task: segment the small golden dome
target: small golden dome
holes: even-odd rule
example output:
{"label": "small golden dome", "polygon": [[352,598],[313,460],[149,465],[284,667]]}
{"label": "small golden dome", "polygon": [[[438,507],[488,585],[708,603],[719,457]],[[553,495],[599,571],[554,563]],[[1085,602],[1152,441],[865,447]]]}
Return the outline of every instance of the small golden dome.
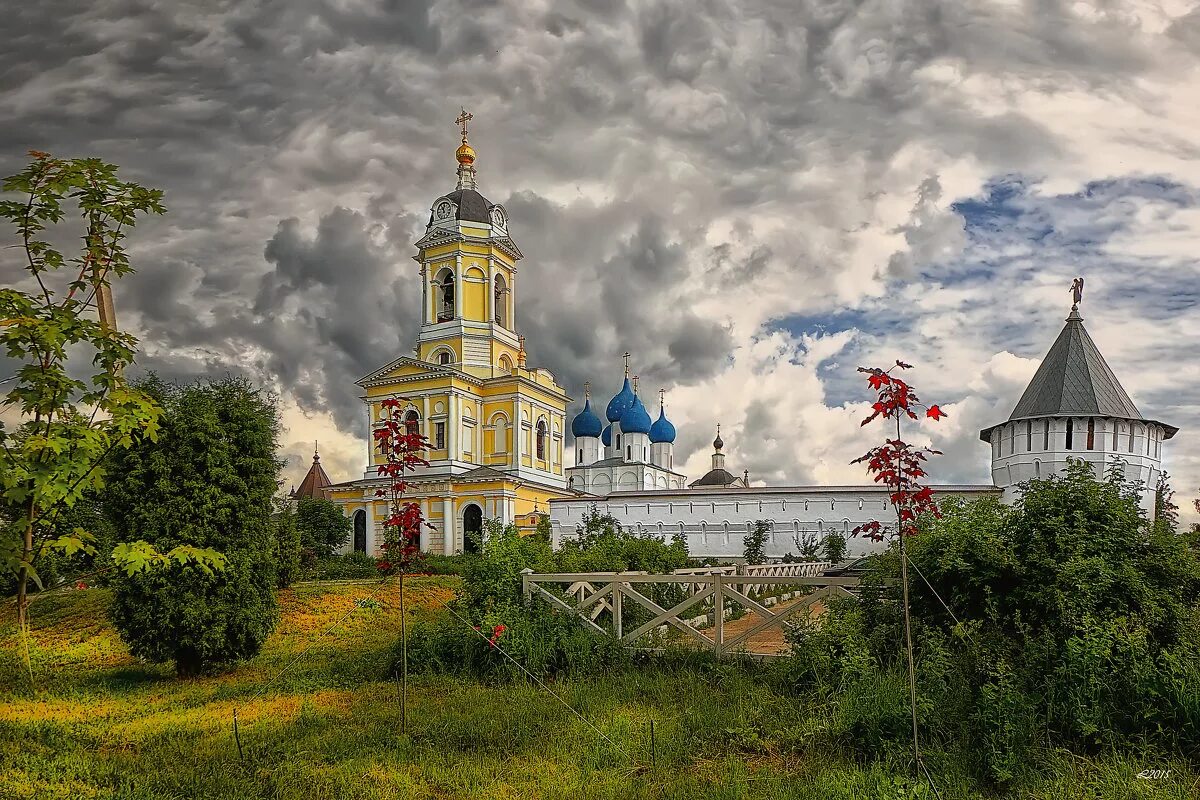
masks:
{"label": "small golden dome", "polygon": [[456,151],[456,159],[460,164],[469,165],[473,164],[476,157],[475,151],[467,142],[464,137],[462,144]]}

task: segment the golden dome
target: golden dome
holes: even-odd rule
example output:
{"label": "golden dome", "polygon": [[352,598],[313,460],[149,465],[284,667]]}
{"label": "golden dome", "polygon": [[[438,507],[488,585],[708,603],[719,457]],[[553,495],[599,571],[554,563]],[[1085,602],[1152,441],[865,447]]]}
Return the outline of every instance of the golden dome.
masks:
{"label": "golden dome", "polygon": [[473,148],[469,145],[464,137],[462,144],[456,151],[456,159],[460,164],[469,165],[473,164],[476,154]]}

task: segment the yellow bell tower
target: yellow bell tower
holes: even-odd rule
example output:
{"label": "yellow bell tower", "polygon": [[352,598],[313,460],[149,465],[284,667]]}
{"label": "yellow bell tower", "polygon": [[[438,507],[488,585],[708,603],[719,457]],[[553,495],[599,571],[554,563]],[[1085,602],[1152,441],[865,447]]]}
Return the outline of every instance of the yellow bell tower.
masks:
{"label": "yellow bell tower", "polygon": [[[404,405],[404,418],[429,440],[428,465],[411,477],[407,497],[418,502],[434,529],[422,534],[422,550],[449,554],[475,548],[484,518],[531,527],[552,498],[576,494],[566,488],[563,461],[565,410],[570,400],[549,371],[526,365],[524,341],[515,328],[517,262],[524,256],[509,235],[507,212],[481,195],[476,186],[475,151],[468,142],[467,124],[473,116],[464,110],[455,122],[461,130],[456,189],[434,200],[425,234],[416,242],[422,320],[413,357],[404,355],[358,381],[367,406],[368,436],[382,417],[381,400],[398,398]],[[353,549],[373,553],[382,540],[386,506],[374,493],[386,482],[377,473],[381,457],[373,444],[363,478],[330,487],[329,494],[354,521]]]}

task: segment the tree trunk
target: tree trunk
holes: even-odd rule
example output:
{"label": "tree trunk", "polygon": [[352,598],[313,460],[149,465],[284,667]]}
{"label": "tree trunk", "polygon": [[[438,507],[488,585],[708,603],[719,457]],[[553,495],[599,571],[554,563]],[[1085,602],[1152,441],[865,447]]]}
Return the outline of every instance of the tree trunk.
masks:
{"label": "tree trunk", "polygon": [[28,650],[28,644],[27,611],[29,602],[28,593],[28,586],[30,574],[28,565],[32,562],[33,550],[33,530],[36,517],[36,508],[34,502],[31,498],[27,505],[26,522],[22,546],[22,556],[24,563],[19,570],[18,579],[18,599],[17,606],[19,627],[26,640],[26,650]]}

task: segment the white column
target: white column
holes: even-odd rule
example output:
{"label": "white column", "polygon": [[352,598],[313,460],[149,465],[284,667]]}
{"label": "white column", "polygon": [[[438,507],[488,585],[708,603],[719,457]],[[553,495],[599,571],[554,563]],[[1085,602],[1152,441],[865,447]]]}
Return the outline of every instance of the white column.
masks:
{"label": "white column", "polygon": [[485,462],[484,459],[483,404],[481,399],[475,402],[475,412],[476,424],[474,429],[475,433],[475,442],[474,449],[478,464],[482,466]]}
{"label": "white column", "polygon": [[496,271],[494,257],[489,257],[488,270],[487,304],[488,312],[488,323],[494,323],[496,315],[495,300],[495,281]]}
{"label": "white column", "polygon": [[443,548],[444,555],[453,555],[455,551],[456,528],[454,515],[453,498],[447,497],[442,500],[443,522],[443,535],[444,539]]}
{"label": "white column", "polygon": [[420,509],[423,522],[419,534],[419,547],[421,552],[429,552],[429,528],[427,524],[429,520],[430,508],[430,503],[428,498],[422,498],[420,501]]}
{"label": "white column", "polygon": [[429,420],[430,412],[430,400],[428,395],[422,396],[422,417],[421,422],[422,434],[432,443],[433,428]]}
{"label": "white column", "polygon": [[420,274],[422,285],[422,316],[423,324],[427,324],[431,322],[430,315],[430,304],[429,299],[430,283],[428,273],[428,266],[423,264],[420,270]]}
{"label": "white column", "polygon": [[503,517],[503,524],[507,525],[513,523],[515,519],[515,497],[503,497],[503,504],[504,508]]}
{"label": "white column", "polygon": [[447,438],[448,456],[451,460],[460,458],[459,439],[459,431],[461,426],[460,415],[458,411],[458,397],[452,392],[448,395],[447,406]]}
{"label": "white column", "polygon": [[367,455],[366,466],[366,470],[369,475],[374,456],[374,446],[373,433],[374,429],[373,406],[367,402],[367,415],[368,419],[366,435],[367,439],[366,448]]}
{"label": "white column", "polygon": [[462,318],[463,273],[461,256],[456,256],[455,271],[455,279],[456,283],[455,296],[455,318]]}
{"label": "white column", "polygon": [[513,468],[519,470],[521,467],[521,446],[522,425],[519,400],[514,400],[514,406],[512,440],[512,460]]}

